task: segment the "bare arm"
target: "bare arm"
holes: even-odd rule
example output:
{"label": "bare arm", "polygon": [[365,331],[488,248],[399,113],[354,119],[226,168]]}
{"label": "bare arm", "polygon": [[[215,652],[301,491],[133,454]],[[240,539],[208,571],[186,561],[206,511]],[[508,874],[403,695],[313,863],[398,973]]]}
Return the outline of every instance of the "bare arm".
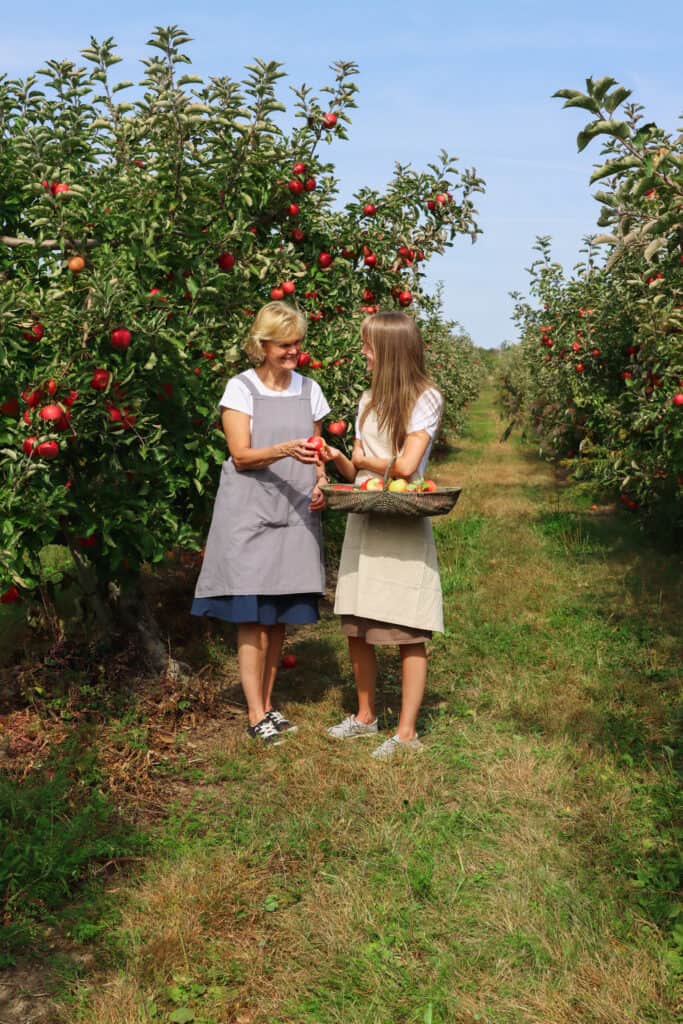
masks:
{"label": "bare arm", "polygon": [[307,444],[305,439],[293,439],[262,448],[251,448],[250,416],[237,410],[223,409],[221,417],[222,424],[228,447],[236,469],[240,471],[262,469],[283,458],[292,457],[303,463],[315,464],[318,460],[316,450]]}
{"label": "bare arm", "polygon": [[[345,454],[332,446],[326,445],[323,454],[324,461],[332,461],[335,467],[344,479],[353,482],[355,478],[357,470],[353,462],[347,458]],[[354,453],[357,445],[360,449],[360,442],[356,439],[354,443]]]}
{"label": "bare arm", "polygon": [[[430,435],[425,429],[407,435],[406,441],[401,455],[395,461],[391,471],[391,477],[409,479],[417,470],[430,442]],[[363,453],[362,446],[356,441],[352,455],[352,461],[357,470],[366,470],[381,476],[385,475],[389,460],[367,456]]]}

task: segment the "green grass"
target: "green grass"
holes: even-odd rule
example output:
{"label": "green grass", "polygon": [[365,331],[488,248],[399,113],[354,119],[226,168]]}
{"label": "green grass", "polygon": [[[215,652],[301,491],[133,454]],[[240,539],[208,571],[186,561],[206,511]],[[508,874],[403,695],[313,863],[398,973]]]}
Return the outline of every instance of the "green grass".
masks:
{"label": "green grass", "polygon": [[[187,738],[201,750],[201,765],[182,758],[156,768],[168,800],[166,820],[149,827],[147,864],[69,932],[76,947],[94,952],[96,968],[75,978],[58,966],[64,1021],[97,1024],[247,1021],[256,1024],[673,1024],[682,939],[676,901],[680,862],[674,823],[680,812],[680,792],[674,773],[683,613],[679,561],[645,542],[626,517],[590,518],[590,500],[543,477],[531,451],[516,442],[498,445],[502,428],[485,394],[473,410],[467,435],[438,468],[439,478],[458,477],[473,499],[436,527],[446,606],[447,633],[432,644],[428,690],[420,722],[426,750],[419,758],[397,765],[376,765],[365,743],[332,744],[323,728],[353,706],[352,677],[337,622],[329,611],[317,628],[291,637],[299,665],[279,683],[287,711],[301,724],[300,732],[276,750],[255,751],[239,722],[228,722],[203,744],[201,727]],[[397,654],[382,651],[379,711],[384,726],[394,723],[400,700]],[[229,645],[213,638],[212,668],[234,657]],[[484,512],[498,496],[503,468],[509,499]],[[333,545],[340,542],[338,521],[331,529]]]}

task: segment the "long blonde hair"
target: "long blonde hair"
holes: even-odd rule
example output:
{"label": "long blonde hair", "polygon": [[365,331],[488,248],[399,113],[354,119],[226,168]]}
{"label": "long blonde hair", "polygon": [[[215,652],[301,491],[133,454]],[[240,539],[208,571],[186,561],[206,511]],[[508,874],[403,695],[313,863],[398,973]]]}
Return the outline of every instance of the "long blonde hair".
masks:
{"label": "long blonde hair", "polygon": [[374,361],[371,388],[360,417],[361,430],[369,411],[375,411],[379,429],[388,433],[394,452],[399,453],[405,442],[411,414],[418,399],[428,389],[438,391],[425,370],[423,342],[415,321],[405,313],[393,311],[379,313],[366,317],[361,325],[361,338],[373,349]]}

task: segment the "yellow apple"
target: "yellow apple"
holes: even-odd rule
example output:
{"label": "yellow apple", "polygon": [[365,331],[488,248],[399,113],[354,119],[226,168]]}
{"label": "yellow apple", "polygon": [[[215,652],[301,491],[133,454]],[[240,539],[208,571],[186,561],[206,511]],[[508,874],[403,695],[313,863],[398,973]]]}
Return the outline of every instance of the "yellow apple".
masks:
{"label": "yellow apple", "polygon": [[400,478],[391,481],[389,485],[388,490],[394,492],[402,492],[408,490],[408,482],[404,479]]}

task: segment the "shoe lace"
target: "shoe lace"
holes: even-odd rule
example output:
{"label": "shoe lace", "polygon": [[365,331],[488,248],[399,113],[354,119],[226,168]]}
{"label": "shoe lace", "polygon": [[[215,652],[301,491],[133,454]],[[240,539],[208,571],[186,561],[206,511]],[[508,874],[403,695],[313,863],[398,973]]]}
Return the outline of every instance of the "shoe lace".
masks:
{"label": "shoe lace", "polygon": [[265,738],[275,735],[277,735],[277,731],[272,721],[268,718],[265,718],[254,727],[254,730],[260,737]]}

